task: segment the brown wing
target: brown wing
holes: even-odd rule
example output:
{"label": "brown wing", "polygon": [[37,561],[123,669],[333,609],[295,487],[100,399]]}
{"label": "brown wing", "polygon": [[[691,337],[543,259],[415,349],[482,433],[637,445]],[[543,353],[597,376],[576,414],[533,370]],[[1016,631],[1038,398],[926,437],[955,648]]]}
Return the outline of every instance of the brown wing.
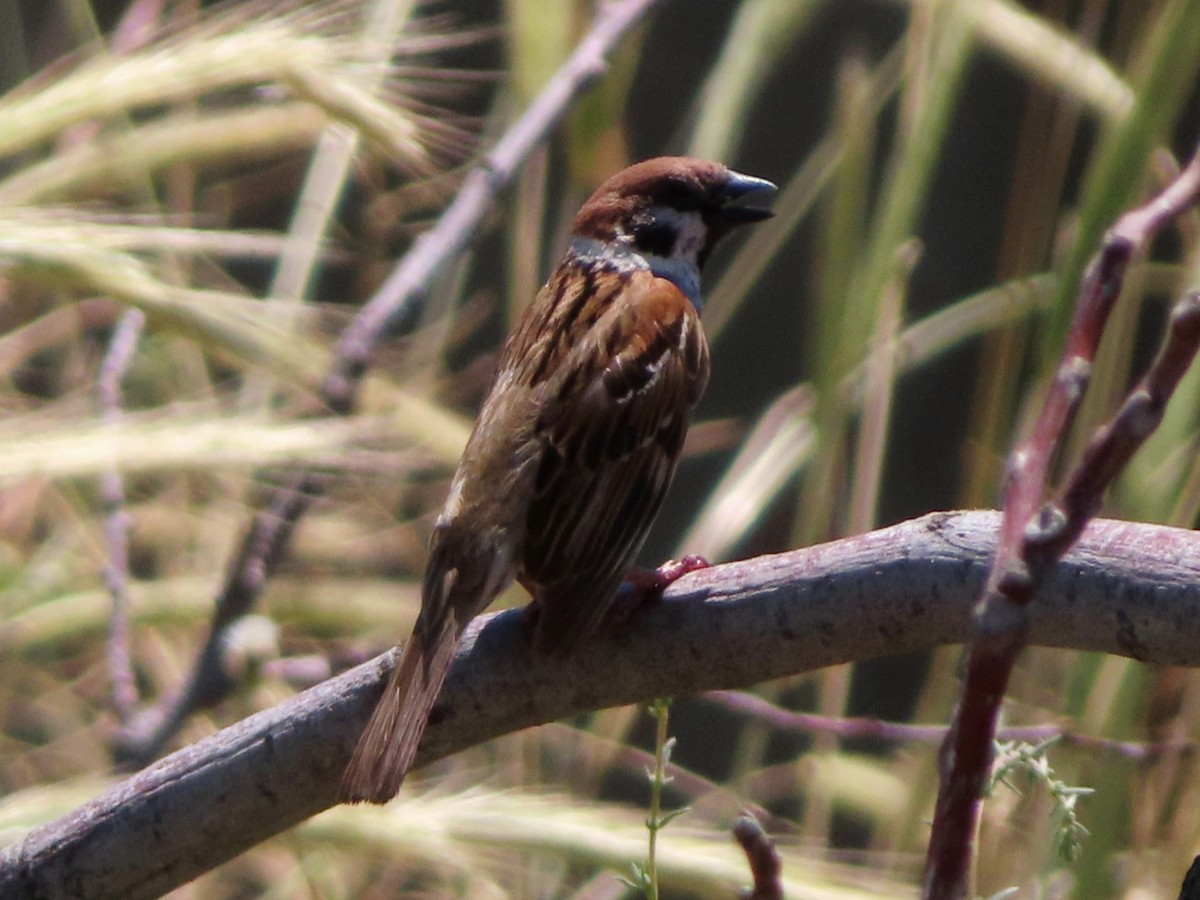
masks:
{"label": "brown wing", "polygon": [[708,349],[695,308],[671,282],[641,271],[630,274],[602,273],[591,288],[592,302],[582,306],[574,321],[578,329],[569,357],[551,369],[559,374],[547,380],[547,401],[537,426],[545,441],[524,538],[522,580],[534,592],[539,608],[535,645],[563,653],[598,626],[643,542],[673,476],[694,405],[706,385],[709,371]]}

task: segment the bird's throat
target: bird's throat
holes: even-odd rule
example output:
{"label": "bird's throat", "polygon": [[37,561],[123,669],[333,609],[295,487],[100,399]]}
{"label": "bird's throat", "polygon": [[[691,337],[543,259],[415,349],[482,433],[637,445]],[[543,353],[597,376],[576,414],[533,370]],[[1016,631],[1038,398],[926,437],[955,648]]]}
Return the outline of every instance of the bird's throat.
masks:
{"label": "bird's throat", "polygon": [[569,253],[577,258],[591,260],[613,271],[626,271],[649,270],[655,275],[670,281],[677,286],[699,312],[702,306],[699,269],[691,259],[643,253],[623,241],[604,241],[576,235],[572,238]]}

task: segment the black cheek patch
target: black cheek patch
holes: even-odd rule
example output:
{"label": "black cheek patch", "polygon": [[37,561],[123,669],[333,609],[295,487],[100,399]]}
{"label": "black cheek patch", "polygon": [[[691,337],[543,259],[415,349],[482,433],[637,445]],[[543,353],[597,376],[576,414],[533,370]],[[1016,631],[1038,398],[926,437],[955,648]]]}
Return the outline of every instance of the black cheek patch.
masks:
{"label": "black cheek patch", "polygon": [[635,246],[641,253],[667,258],[671,257],[677,237],[677,232],[674,225],[652,221],[635,227],[633,234]]}

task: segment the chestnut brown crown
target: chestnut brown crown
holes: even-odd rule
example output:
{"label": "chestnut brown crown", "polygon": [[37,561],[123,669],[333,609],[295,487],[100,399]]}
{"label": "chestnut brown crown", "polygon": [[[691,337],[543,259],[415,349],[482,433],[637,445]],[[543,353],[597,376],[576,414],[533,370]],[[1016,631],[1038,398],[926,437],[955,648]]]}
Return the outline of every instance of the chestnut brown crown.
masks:
{"label": "chestnut brown crown", "polygon": [[719,163],[685,157],[656,157],[631,166],[602,183],[576,215],[574,235],[603,242],[623,243],[641,254],[666,259],[684,259],[701,269],[714,245],[736,226],[763,221],[773,215],[770,210],[738,202],[746,197],[772,193],[777,187],[768,180],[736,172]]}

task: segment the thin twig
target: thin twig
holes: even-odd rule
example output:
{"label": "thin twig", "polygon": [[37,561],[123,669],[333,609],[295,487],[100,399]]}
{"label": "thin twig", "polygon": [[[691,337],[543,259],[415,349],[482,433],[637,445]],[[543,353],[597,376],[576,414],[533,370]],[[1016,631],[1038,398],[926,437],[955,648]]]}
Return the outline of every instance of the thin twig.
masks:
{"label": "thin twig", "polygon": [[[112,609],[107,638],[108,648],[107,656],[113,709],[118,722],[124,726],[130,721],[139,701],[131,656],[128,605],[129,554],[129,517],[125,507],[124,481],[120,472],[113,470],[101,476],[100,492],[106,515],[107,557],[103,572],[103,580],[112,600]],[[131,307],[122,314],[111,336],[109,346],[101,365],[96,387],[98,408],[103,421],[110,427],[118,426],[123,416],[121,384],[131,362],[145,324],[145,314]]]}
{"label": "thin twig", "polygon": [[738,819],[733,829],[733,835],[746,854],[753,881],[753,888],[740,894],[742,900],[783,900],[784,894],[781,881],[782,865],[779,855],[769,837],[755,818],[746,813]]}
{"label": "thin twig", "polygon": [[649,705],[648,710],[656,721],[656,732],[654,764],[648,773],[651,781],[651,798],[649,816],[646,822],[648,833],[648,854],[641,885],[648,900],[659,900],[658,865],[658,834],[670,821],[684,811],[682,810],[666,815],[662,814],[663,788],[671,781],[666,772],[675,740],[668,737],[670,699],[657,698]]}
{"label": "thin twig", "polygon": [[1030,552],[1056,559],[1077,539],[1086,523],[1099,509],[1105,490],[1125,467],[1134,453],[1161,422],[1166,404],[1193,361],[1200,343],[1200,292],[1193,292],[1177,303],[1172,311],[1163,345],[1158,356],[1142,380],[1130,393],[1114,417],[1097,431],[1070,477],[1060,500],[1045,505],[1039,513],[1036,528],[1031,525],[1025,538]]}
{"label": "thin twig", "polygon": [[[781,730],[812,734],[826,733],[835,735],[842,740],[867,739],[899,743],[938,743],[944,740],[949,730],[946,725],[920,725],[860,717],[831,717],[785,709],[753,693],[729,691],[708,692],[705,697],[732,711],[753,717]],[[1189,740],[1150,742],[1122,741],[1074,732],[1053,724],[1014,726],[997,729],[996,740],[1035,744],[1050,741],[1091,751],[1109,752],[1136,762],[1151,760],[1168,753],[1195,753],[1200,747],[1200,742]]]}
{"label": "thin twig", "polygon": [[[925,650],[970,639],[971,605],[984,583],[996,545],[1000,514],[976,511],[938,514],[824,545],[694,572],[668,589],[662,603],[644,608],[627,629],[598,635],[567,657],[533,656],[520,609],[481,617],[468,629],[417,757],[422,766],[504,734],[590,710],[694,692],[734,689],[847,661]],[[75,897],[82,884],[91,899],[156,897],[333,804],[341,774],[390,674],[392,652],[170,755],[57,821],[40,826],[0,855],[0,896]],[[1033,643],[1128,656],[1166,665],[1200,665],[1200,643],[1177,622],[1200,620],[1200,536],[1191,530],[1096,519],[1047,582],[1044,598],[1030,610],[1029,637]]]}
{"label": "thin twig", "polygon": [[[500,192],[516,174],[523,161],[567,111],[572,101],[605,71],[605,61],[620,39],[663,0],[614,0],[601,6],[592,28],[524,114],[507,131],[492,151],[468,173],[458,194],[433,228],[419,237],[383,285],[340,336],[331,369],[322,383],[321,398],[332,413],[344,416],[353,412],[374,351],[386,339],[413,331],[420,319],[429,286],[443,268],[471,243]],[[283,554],[297,523],[323,489],[324,479],[315,472],[297,471],[287,474],[262,511],[255,515],[220,592],[206,643],[198,655],[186,687],[179,695],[144,717],[137,727],[126,730],[118,742],[117,758],[139,766],[156,757],[193,710],[219,701],[230,692],[235,683],[223,669],[221,648],[229,625],[251,610]]]}
{"label": "thin twig", "polygon": [[1124,214],[1111,229],[1081,283],[1074,317],[1063,355],[1030,436],[1010,456],[1000,544],[976,613],[976,633],[968,648],[962,699],[941,751],[941,780],[925,867],[923,897],[954,898],[966,896],[972,840],[990,764],[999,711],[1015,661],[1026,642],[1030,602],[1099,506],[1105,489],[1160,420],[1162,408],[1194,354],[1200,337],[1194,296],[1177,307],[1164,348],[1145,380],[1133,392],[1113,421],[1098,434],[1069,480],[1062,501],[1042,506],[1051,463],[1067,435],[1087,386],[1095,354],[1129,262],[1146,248],[1156,231],[1200,199],[1200,157],[1197,153],[1165,190],[1144,206]]}

